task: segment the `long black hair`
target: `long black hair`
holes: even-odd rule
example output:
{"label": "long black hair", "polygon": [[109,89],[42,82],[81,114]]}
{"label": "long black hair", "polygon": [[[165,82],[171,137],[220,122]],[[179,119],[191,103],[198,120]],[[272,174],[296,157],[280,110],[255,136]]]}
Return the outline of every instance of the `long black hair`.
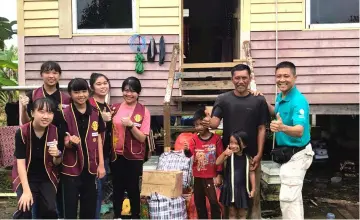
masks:
{"label": "long black hair", "polygon": [[[233,136],[241,147],[243,147],[243,148],[247,146],[248,142],[248,136],[246,132],[242,131],[236,131],[232,132],[232,133],[230,137]],[[243,146],[241,146],[241,144],[242,142]]]}

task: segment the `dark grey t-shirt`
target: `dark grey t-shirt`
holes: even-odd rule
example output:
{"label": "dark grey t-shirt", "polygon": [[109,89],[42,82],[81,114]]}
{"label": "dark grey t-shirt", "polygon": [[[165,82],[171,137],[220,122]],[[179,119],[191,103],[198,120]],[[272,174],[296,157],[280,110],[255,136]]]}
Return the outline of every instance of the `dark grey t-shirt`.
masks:
{"label": "dark grey t-shirt", "polygon": [[267,104],[265,98],[262,96],[254,96],[250,94],[244,97],[240,97],[235,95],[233,91],[229,91],[218,96],[214,105],[212,115],[224,120],[223,121],[223,145],[225,149],[228,146],[231,133],[240,130],[245,131],[248,135],[248,145],[245,152],[252,157],[256,155],[258,150],[257,143],[258,126],[262,125],[266,125],[269,120],[269,113]]}

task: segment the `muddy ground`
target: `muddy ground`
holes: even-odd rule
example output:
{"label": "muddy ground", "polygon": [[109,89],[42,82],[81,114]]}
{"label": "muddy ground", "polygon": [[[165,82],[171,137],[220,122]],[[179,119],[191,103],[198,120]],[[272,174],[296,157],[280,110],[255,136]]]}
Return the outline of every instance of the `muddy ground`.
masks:
{"label": "muddy ground", "polygon": [[[337,169],[329,169],[328,164],[318,164],[314,163],[308,172],[305,178],[303,191],[305,218],[310,219],[325,219],[328,212],[334,213],[337,219],[359,219],[359,181],[358,176],[353,178],[349,177],[349,178],[344,177],[341,183],[337,185],[331,184],[330,178],[336,174]],[[3,210],[0,214],[0,219],[6,219],[11,218],[13,213],[16,209],[16,198],[10,198],[2,197],[0,200],[0,209]],[[268,202],[262,201],[263,218],[272,219],[276,219],[281,218],[281,212],[278,202]],[[0,174],[0,192],[11,192],[11,182],[9,178],[9,172],[2,171]],[[113,214],[107,214],[102,218],[111,218]]]}

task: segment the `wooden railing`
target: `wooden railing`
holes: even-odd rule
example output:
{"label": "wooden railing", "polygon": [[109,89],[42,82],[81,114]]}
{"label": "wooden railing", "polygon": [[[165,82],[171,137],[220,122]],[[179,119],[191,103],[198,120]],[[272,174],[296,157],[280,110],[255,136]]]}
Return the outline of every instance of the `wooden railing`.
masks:
{"label": "wooden railing", "polygon": [[171,99],[173,87],[175,76],[175,71],[177,64],[177,60],[179,53],[180,49],[178,44],[174,44],[173,48],[170,67],[169,70],[168,80],[164,99],[164,108],[163,106],[164,113],[163,117],[164,123],[164,151],[168,151],[171,146],[171,133],[170,128],[171,108]]}

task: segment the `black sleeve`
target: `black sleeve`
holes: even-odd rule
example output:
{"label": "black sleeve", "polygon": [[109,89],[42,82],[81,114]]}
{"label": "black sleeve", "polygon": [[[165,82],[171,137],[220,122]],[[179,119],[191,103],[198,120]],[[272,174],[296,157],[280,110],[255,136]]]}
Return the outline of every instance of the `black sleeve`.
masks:
{"label": "black sleeve", "polygon": [[26,96],[30,97],[29,98],[29,102],[27,106],[27,112],[29,117],[31,117],[31,112],[33,103],[32,96],[33,91],[30,91],[26,93]]}
{"label": "black sleeve", "polygon": [[259,113],[258,122],[258,126],[262,125],[266,125],[270,120],[270,115],[267,103],[265,99],[262,97],[258,97],[260,98]]}
{"label": "black sleeve", "polygon": [[99,118],[98,122],[99,126],[98,133],[101,133],[106,131],[106,127],[102,118],[101,114],[99,114]]}
{"label": "black sleeve", "polygon": [[221,119],[223,118],[222,105],[222,99],[220,95],[219,98],[218,96],[213,107],[212,113],[211,115],[213,118],[213,116],[217,117]]}
{"label": "black sleeve", "polygon": [[26,159],[26,147],[25,142],[24,144],[21,136],[21,132],[19,128],[16,132],[15,137],[15,147],[14,156],[18,159]]}

